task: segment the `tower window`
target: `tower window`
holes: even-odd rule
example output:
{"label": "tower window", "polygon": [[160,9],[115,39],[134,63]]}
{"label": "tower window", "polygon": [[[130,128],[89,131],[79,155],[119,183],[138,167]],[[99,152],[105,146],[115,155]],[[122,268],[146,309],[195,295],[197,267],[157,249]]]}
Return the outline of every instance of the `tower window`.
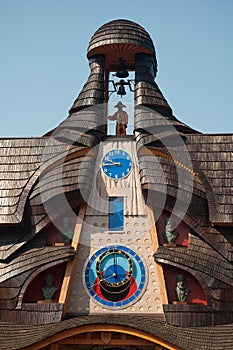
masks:
{"label": "tower window", "polygon": [[123,231],[124,229],[124,197],[109,197],[109,230],[112,231]]}

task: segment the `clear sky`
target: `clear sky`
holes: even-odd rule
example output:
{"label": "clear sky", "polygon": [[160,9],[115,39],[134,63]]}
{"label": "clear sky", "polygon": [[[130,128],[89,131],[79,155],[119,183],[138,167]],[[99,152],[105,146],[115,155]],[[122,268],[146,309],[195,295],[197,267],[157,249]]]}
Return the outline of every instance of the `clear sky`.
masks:
{"label": "clear sky", "polygon": [[143,26],[149,33],[156,47],[158,66],[158,75],[156,81],[173,110],[174,114],[179,120],[204,133],[233,133],[233,0],[119,0],[115,1],[105,0],[0,0],[0,114],[1,126],[0,137],[40,136],[52,129],[67,117],[70,108],[89,75],[89,69],[86,53],[90,38],[99,27],[110,20],[122,18],[131,20]]}

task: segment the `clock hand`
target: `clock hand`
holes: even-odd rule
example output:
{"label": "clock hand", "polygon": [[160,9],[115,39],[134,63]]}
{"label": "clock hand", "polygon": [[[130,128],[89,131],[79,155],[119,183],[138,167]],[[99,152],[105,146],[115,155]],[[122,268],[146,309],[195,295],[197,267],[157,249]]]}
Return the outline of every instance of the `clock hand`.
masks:
{"label": "clock hand", "polygon": [[114,274],[115,282],[117,279],[117,261],[116,254],[114,254]]}
{"label": "clock hand", "polygon": [[[93,289],[95,286],[99,285],[100,281],[99,277],[93,284],[88,287],[89,290]],[[108,281],[110,278],[115,276],[115,273],[113,271],[109,271],[112,272],[112,275],[104,276],[102,277],[104,278]]]}
{"label": "clock hand", "polygon": [[107,160],[107,161],[113,164],[120,164],[120,162],[115,162],[110,159]]}
{"label": "clock hand", "polygon": [[[93,289],[95,286],[99,285],[100,281],[99,279],[97,280],[93,283],[93,284],[88,287],[89,290]],[[117,275],[114,273],[111,274],[113,275],[109,275],[104,277],[107,282],[113,277],[115,278],[116,282],[115,280],[116,283],[117,281],[115,277]]]}
{"label": "clock hand", "polygon": [[[111,161],[111,164],[105,163],[103,163],[103,166],[114,166],[115,165],[120,166],[121,165],[120,162],[115,162]],[[110,161],[109,160],[109,162],[110,162]]]}

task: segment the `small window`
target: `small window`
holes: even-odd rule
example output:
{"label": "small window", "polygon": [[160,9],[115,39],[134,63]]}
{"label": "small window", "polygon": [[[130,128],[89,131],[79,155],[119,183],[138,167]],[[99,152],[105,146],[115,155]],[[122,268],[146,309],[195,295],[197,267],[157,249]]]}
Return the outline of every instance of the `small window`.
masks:
{"label": "small window", "polygon": [[124,229],[124,198],[122,197],[109,197],[109,230],[112,231],[123,231]]}

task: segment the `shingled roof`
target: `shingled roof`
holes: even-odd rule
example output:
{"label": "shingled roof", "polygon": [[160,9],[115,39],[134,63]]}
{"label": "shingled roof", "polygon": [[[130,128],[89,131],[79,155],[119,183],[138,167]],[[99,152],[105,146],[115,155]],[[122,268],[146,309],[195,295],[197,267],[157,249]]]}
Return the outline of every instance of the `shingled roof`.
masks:
{"label": "shingled roof", "polygon": [[84,149],[82,145],[77,146],[73,146],[59,141],[51,137],[49,138],[31,138],[9,139],[0,139],[0,162],[1,166],[0,171],[1,194],[0,199],[0,224],[18,224],[22,222],[26,202],[34,185],[38,180],[40,175],[42,179],[43,170],[50,168],[52,163],[55,165],[59,163],[59,159],[62,159],[69,154],[76,154]]}
{"label": "shingled roof", "polygon": [[146,332],[177,347],[179,349],[193,350],[194,346],[200,350],[231,350],[233,342],[233,325],[227,325],[211,327],[192,327],[181,329],[173,326],[167,325],[163,319],[144,316],[131,316],[123,315],[119,316],[113,315],[102,315],[100,316],[85,316],[64,320],[59,323],[43,326],[10,325],[12,324],[0,322],[1,346],[2,350],[30,349],[30,345],[40,342],[56,334],[67,330],[71,330],[84,325],[92,325],[95,332],[95,325],[100,324],[124,325],[125,329],[128,327]]}
{"label": "shingled roof", "polygon": [[[69,116],[54,130],[39,138],[0,139],[0,287],[0,319],[8,322],[0,321],[1,349],[23,349],[48,339],[61,332],[61,338],[67,330],[73,330],[84,325],[92,325],[94,332],[96,324],[120,325],[145,332],[180,349],[193,350],[194,346],[201,350],[233,349],[233,297],[232,293],[233,279],[233,240],[232,236],[233,216],[232,180],[233,176],[233,134],[203,134],[191,128],[174,116],[172,110],[155,81],[157,66],[155,49],[149,34],[139,25],[131,21],[120,19],[101,26],[90,40],[87,55],[90,67],[90,74],[86,83],[69,111]],[[137,147],[141,186],[144,196],[158,224],[162,208],[168,215],[172,213],[175,206],[177,215],[188,228],[187,246],[169,247],[159,246],[153,257],[158,263],[187,272],[199,281],[205,293],[207,305],[164,305],[165,318],[150,316],[104,314],[100,316],[86,316],[68,315],[62,320],[63,304],[39,305],[35,303],[23,303],[24,292],[35,276],[49,268],[69,262],[75,258],[75,248],[68,246],[60,247],[46,246],[46,228],[56,219],[64,214],[65,210],[60,199],[64,195],[73,211],[79,210],[91,188],[96,160],[95,153],[99,143],[107,138],[105,106],[106,98],[106,73],[115,70],[123,52],[127,69],[135,69],[135,87],[134,136],[129,136],[130,140],[134,139]]]}
{"label": "shingled roof", "polygon": [[233,191],[232,193],[233,185],[233,134],[226,134],[204,135],[198,134],[200,135],[187,135],[187,147],[198,171],[207,195],[209,211],[210,221],[217,225],[227,224],[232,225],[233,219]]}
{"label": "shingled roof", "polygon": [[[147,31],[143,27],[132,21],[124,19],[118,19],[107,23],[102,26],[95,32],[90,41],[87,52],[87,57],[90,57],[94,55],[103,53],[103,45],[105,50],[108,48],[113,54],[115,47],[121,45],[121,51],[129,54],[132,50],[131,54],[134,55],[138,52],[145,52],[151,55],[155,56],[155,50],[154,45]],[[118,51],[119,49],[115,50]]]}

